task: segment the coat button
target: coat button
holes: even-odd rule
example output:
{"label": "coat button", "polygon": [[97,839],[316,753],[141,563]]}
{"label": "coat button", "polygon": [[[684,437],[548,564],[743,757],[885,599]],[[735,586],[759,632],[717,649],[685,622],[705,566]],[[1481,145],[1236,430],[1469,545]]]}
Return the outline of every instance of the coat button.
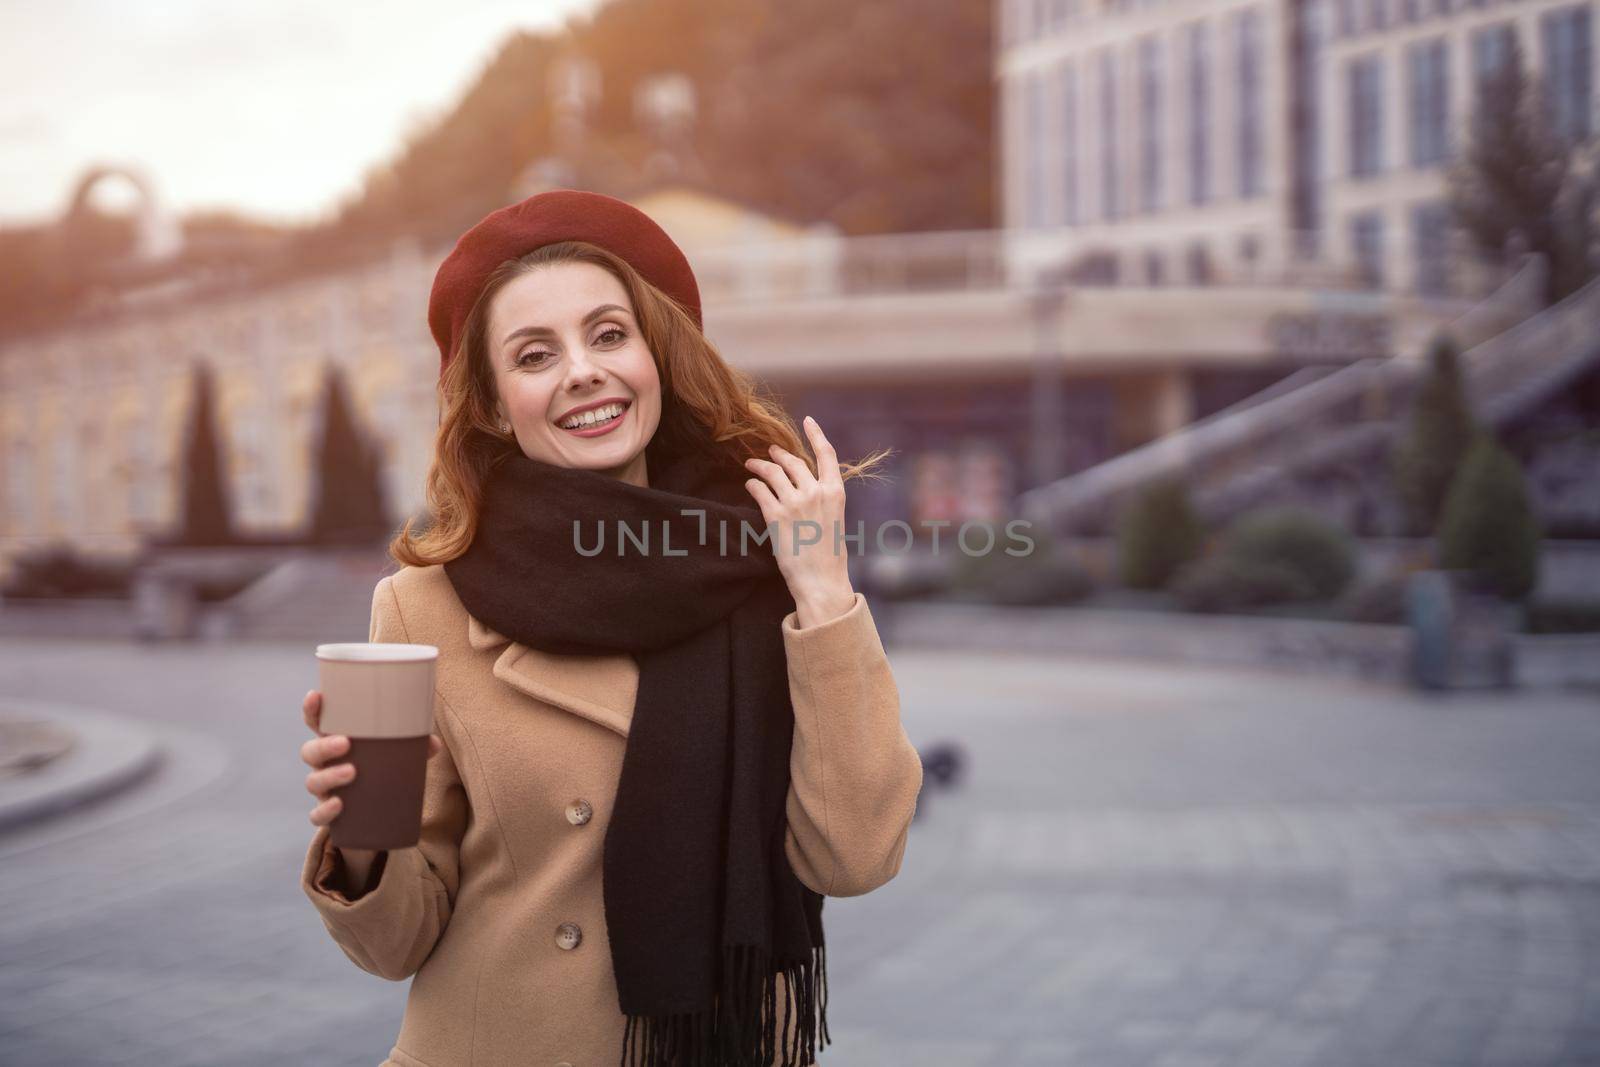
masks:
{"label": "coat button", "polygon": [[561,1061],[554,1065],[554,1067],[574,1067],[571,1063],[567,1061]]}
{"label": "coat button", "polygon": [[581,928],[575,923],[569,922],[564,922],[557,927],[555,939],[557,946],[565,950],[571,950],[578,946],[582,938]]}
{"label": "coat button", "polygon": [[572,802],[567,806],[566,813],[569,822],[575,826],[581,826],[585,824],[591,819],[593,812],[592,806],[586,801],[581,798]]}

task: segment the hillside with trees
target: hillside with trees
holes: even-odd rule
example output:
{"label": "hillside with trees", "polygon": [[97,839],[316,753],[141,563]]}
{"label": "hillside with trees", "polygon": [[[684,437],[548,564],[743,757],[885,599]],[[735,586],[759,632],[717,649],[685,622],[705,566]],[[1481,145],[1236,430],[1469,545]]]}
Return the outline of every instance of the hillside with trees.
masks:
{"label": "hillside with trees", "polygon": [[[508,202],[518,174],[558,149],[551,122],[551,73],[564,56],[582,55],[599,69],[600,94],[584,137],[585,152],[608,162],[607,179],[588,186],[627,198],[656,144],[635,116],[635,91],[645,80],[671,71],[687,78],[694,91],[696,118],[674,150],[695,159],[698,189],[800,223],[829,222],[848,234],[990,227],[995,214],[991,0],[958,0],[933,6],[900,0],[790,4],[770,0],[614,0],[552,32],[510,34],[457,103],[413,129],[390,159],[371,169],[326,223],[299,229],[261,227],[242,217],[195,216],[183,219],[188,248],[153,271],[114,266],[131,247],[127,221],[111,214],[73,220],[73,254],[64,256],[64,223],[0,231],[0,332],[38,329],[84,309],[92,293],[174,277],[206,278],[208,286],[256,285],[345,267],[384,254],[396,240],[414,239],[429,248],[448,242],[489,211]],[[83,249],[85,233],[106,235],[94,248]]]}

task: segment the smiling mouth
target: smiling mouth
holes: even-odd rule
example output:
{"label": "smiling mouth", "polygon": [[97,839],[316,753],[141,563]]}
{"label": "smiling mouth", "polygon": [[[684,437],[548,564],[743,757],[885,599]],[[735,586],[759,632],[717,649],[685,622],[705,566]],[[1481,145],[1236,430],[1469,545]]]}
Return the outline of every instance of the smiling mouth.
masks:
{"label": "smiling mouth", "polygon": [[615,414],[608,417],[592,421],[580,421],[575,425],[563,425],[558,423],[559,427],[568,432],[580,435],[592,435],[594,431],[601,430],[614,426],[624,418],[631,406],[631,402],[620,402],[612,405],[607,405],[608,408],[621,408]]}

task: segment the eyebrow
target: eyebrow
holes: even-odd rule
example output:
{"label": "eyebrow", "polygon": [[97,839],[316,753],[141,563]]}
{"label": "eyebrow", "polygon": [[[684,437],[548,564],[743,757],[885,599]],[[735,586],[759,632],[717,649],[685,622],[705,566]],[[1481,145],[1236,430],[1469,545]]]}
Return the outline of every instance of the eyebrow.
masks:
{"label": "eyebrow", "polygon": [[[502,345],[506,345],[520,338],[528,336],[555,336],[555,331],[547,327],[537,326],[524,326],[512,331],[502,340]],[[626,308],[615,304],[603,304],[586,313],[579,325],[586,326],[597,319],[614,312],[629,314]]]}

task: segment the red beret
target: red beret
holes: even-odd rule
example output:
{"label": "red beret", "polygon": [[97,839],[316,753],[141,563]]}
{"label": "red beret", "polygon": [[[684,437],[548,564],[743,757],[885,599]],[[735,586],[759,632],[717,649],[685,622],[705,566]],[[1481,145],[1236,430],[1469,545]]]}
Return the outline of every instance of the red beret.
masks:
{"label": "red beret", "polygon": [[565,240],[582,240],[601,246],[626,260],[641,276],[688,308],[697,326],[703,327],[697,282],[683,252],[651,217],[620,199],[589,191],[556,188],[494,211],[462,235],[438,269],[431,292],[428,316],[430,329],[440,349],[440,377],[460,345],[466,318],[490,273],[503,262],[520,257],[544,245]]}

